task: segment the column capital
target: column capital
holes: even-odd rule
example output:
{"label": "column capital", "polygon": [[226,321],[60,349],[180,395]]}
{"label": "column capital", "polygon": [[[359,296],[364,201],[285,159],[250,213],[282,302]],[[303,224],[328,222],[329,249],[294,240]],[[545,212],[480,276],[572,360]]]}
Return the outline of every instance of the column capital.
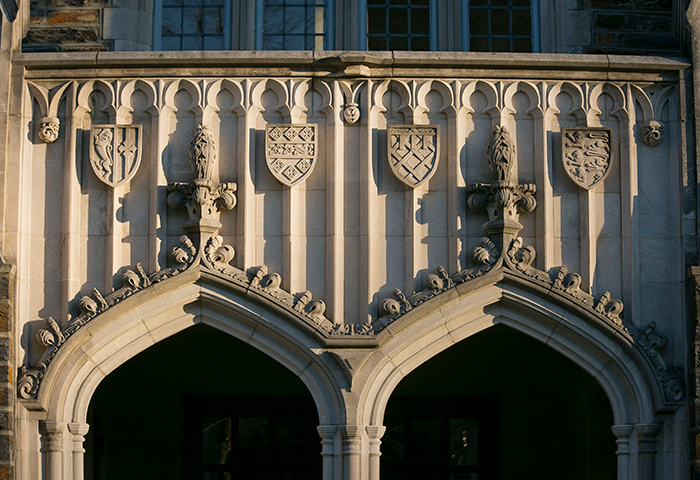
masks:
{"label": "column capital", "polygon": [[611,429],[614,435],[619,439],[623,439],[626,437],[628,438],[632,433],[634,429],[634,425],[624,424],[622,425],[612,425]]}
{"label": "column capital", "polygon": [[337,431],[337,426],[333,425],[319,425],[317,428],[317,432],[322,439],[332,439],[335,435]]}
{"label": "column capital", "polygon": [[381,425],[370,425],[372,426],[367,426],[366,429],[367,433],[371,440],[372,439],[377,439],[377,440],[382,438],[386,430],[386,427]]}
{"label": "column capital", "polygon": [[640,441],[655,441],[657,436],[661,430],[661,424],[655,423],[649,423],[647,424],[638,424],[634,426],[635,431],[636,431]]}
{"label": "column capital", "polygon": [[79,436],[83,436],[87,434],[89,430],[89,424],[85,423],[71,422],[73,423],[68,423],[68,430],[74,435]]}
{"label": "column capital", "polygon": [[342,425],[338,427],[343,439],[354,439],[358,437],[361,437],[365,430],[365,427],[361,425]]}
{"label": "column capital", "polygon": [[60,435],[64,433],[66,429],[67,424],[64,422],[53,421],[49,420],[41,421],[42,432],[46,435]]}

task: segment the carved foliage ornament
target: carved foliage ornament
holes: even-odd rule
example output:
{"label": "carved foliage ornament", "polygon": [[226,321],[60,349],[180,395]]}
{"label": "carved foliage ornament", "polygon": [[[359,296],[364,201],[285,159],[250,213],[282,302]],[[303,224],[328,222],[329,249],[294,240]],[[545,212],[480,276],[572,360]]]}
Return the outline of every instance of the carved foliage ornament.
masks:
{"label": "carved foliage ornament", "polygon": [[292,187],[302,182],[310,176],[317,162],[318,140],[318,126],[314,124],[267,124],[265,142],[266,162],[271,172],[279,182],[287,186]]}
{"label": "carved foliage ornament", "polygon": [[388,127],[388,139],[387,143],[389,164],[392,171],[397,178],[408,187],[415,188],[427,182],[433,175],[437,169],[439,161],[439,125],[413,126],[393,125]]}
{"label": "carved foliage ornament", "polygon": [[569,178],[582,189],[589,190],[601,183],[609,173],[612,162],[612,130],[608,128],[579,127],[562,128],[562,160],[565,171]]}
{"label": "carved foliage ornament", "polygon": [[129,181],[136,173],[140,165],[142,154],[142,125],[110,125],[104,124],[102,125],[93,125],[91,130],[90,145],[90,162],[97,177],[111,187],[117,187]]}
{"label": "carved foliage ornament", "polygon": [[349,327],[333,324],[325,315],[326,305],[321,299],[313,299],[310,291],[292,294],[280,288],[282,276],[268,270],[267,266],[263,265],[244,271],[229,264],[236,254],[232,246],[223,244],[223,238],[217,235],[210,237],[202,249],[198,249],[186,234],[180,237],[180,245],[170,249],[169,255],[175,266],[147,275],[140,264],[136,264],[133,270],[129,269],[122,276],[122,287],[106,295],[95,289],[87,296],[81,298],[78,305],[80,314],[72,319],[63,331],[50,316],[46,321],[46,328],[37,332],[37,340],[46,350],[36,367],[20,367],[18,382],[18,396],[26,400],[37,398],[41,382],[48,367],[64,343],[75,333],[101,314],[135,293],[199,265],[208,271],[223,275],[245,292],[254,291],[280,307],[322,335],[329,336],[345,335],[354,336],[372,334],[371,328],[366,325]]}

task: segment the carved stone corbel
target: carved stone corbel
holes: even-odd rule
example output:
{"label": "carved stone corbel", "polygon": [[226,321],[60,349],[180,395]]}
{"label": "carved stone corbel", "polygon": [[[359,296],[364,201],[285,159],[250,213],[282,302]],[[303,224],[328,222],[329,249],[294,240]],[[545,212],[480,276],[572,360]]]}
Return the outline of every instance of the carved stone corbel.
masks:
{"label": "carved stone corbel", "polygon": [[53,143],[58,139],[60,127],[60,121],[58,117],[43,117],[38,120],[37,134],[40,140],[45,143]]}
{"label": "carved stone corbel", "polygon": [[652,147],[658,146],[662,142],[664,135],[665,131],[665,127],[660,122],[655,120],[651,120],[642,125],[642,139],[645,144]]}

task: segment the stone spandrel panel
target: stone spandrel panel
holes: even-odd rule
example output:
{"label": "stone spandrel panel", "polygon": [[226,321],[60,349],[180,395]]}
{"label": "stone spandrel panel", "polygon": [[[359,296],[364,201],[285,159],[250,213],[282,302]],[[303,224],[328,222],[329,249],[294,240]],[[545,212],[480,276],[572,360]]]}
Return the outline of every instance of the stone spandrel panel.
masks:
{"label": "stone spandrel panel", "polygon": [[[483,236],[484,213],[466,212],[465,184],[485,182],[490,174],[482,162],[494,123],[508,126],[516,146],[519,176],[537,184],[540,208],[522,219],[527,243],[536,246],[538,269],[567,262],[584,276],[583,288],[596,287],[595,276],[615,279],[604,287],[622,298],[621,285],[634,281],[628,251],[622,251],[620,238],[632,191],[621,191],[619,155],[629,155],[629,143],[611,149],[612,167],[619,169],[590,190],[604,195],[592,198],[596,219],[588,228],[581,218],[589,200],[569,178],[560,176],[565,164],[552,165],[553,175],[541,173],[546,158],[559,162],[558,130],[583,124],[602,124],[616,132],[626,128],[624,85],[570,82],[374,79],[353,87],[361,117],[355,124],[343,118],[336,80],[235,78],[231,79],[95,81],[77,82],[78,102],[70,107],[83,118],[82,130],[101,124],[141,124],[144,128],[144,164],[125,189],[123,203],[117,202],[118,218],[110,224],[108,187],[86,169],[77,187],[81,200],[71,216],[81,221],[74,258],[80,272],[74,276],[78,291],[91,285],[107,285],[119,270],[140,261],[155,268],[168,265],[162,252],[179,241],[186,213],[166,210],[161,191],[169,181],[186,182],[192,177],[186,152],[195,124],[210,124],[220,151],[219,181],[239,183],[237,210],[222,214],[224,241],[236,248],[238,268],[265,263],[280,272],[292,291],[321,290],[331,313],[350,322],[376,315],[376,293],[400,285],[404,291],[416,290],[425,274],[441,264],[451,273],[469,266],[468,252]],[[389,165],[390,129],[435,129],[416,150],[425,153],[414,166],[413,187],[399,182]],[[32,147],[38,161],[60,151],[51,161],[64,164],[63,133],[58,142]],[[264,158],[270,147],[282,151],[289,145],[314,150],[317,169],[310,154],[273,157],[269,167]],[[655,116],[668,127],[665,140],[653,148],[644,144],[639,155],[670,156],[668,119]],[[278,127],[299,129],[293,141],[282,135],[265,147],[265,135]],[[294,174],[283,176],[286,185],[270,170],[277,159],[281,176],[293,165]],[[662,204],[655,218],[667,217],[672,207]],[[105,263],[118,242],[124,252]],[[74,298],[60,288],[56,290],[66,303]],[[299,136],[306,129],[314,135],[308,141]],[[132,226],[138,225],[139,239],[133,238]],[[129,250],[132,240],[138,240],[138,250]],[[39,312],[46,301],[42,299],[35,302]],[[43,197],[37,205],[46,206],[50,201]],[[561,177],[570,187],[561,188]],[[394,156],[395,166],[403,159]]]}

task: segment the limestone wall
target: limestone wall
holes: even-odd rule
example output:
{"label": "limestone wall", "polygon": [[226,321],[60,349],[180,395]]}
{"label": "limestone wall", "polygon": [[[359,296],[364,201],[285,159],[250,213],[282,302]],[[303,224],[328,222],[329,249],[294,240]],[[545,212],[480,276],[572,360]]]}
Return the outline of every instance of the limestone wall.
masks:
{"label": "limestone wall", "polygon": [[[326,317],[336,322],[361,323],[378,317],[379,305],[397,287],[408,294],[422,289],[424,276],[442,265],[451,275],[470,266],[469,250],[479,245],[488,216],[467,208],[467,184],[492,182],[485,157],[494,125],[506,126],[516,147],[518,182],[536,184],[537,208],[520,216],[524,244],[537,248],[536,267],[548,270],[563,264],[582,275],[582,288],[598,297],[607,291],[624,302],[624,319],[639,326],[655,320],[673,344],[683,342],[683,288],[679,87],[674,62],[637,65],[635,73],[600,73],[592,60],[587,71],[567,71],[564,56],[535,61],[510,70],[458,67],[444,59],[433,61],[432,68],[411,66],[409,54],[402,64],[394,58],[393,70],[375,64],[345,65],[331,77],[299,53],[293,68],[280,75],[280,67],[238,69],[208,66],[213,59],[193,60],[195,67],[179,69],[161,60],[148,76],[138,63],[158,62],[155,57],[109,58],[98,74],[90,68],[45,70],[40,57],[20,56],[27,64],[22,129],[24,141],[18,167],[21,181],[8,192],[19,197],[17,245],[7,236],[6,249],[19,260],[18,305],[22,347],[33,365],[43,350],[33,339],[49,315],[63,326],[77,313],[77,300],[97,289],[105,294],[120,286],[122,273],[139,261],[148,273],[168,265],[167,250],[179,242],[188,213],[167,206],[167,182],[188,182],[195,177],[187,153],[197,124],[211,127],[217,151],[216,182],[237,182],[237,207],[220,215],[222,240],[237,249],[232,264],[244,269],[264,264],[282,276],[282,288],[293,293],[308,291],[327,303]],[[98,124],[142,125],[141,165],[131,181],[113,189],[98,178],[90,164],[91,126]],[[439,157],[434,176],[417,188],[406,187],[392,172],[387,157],[387,130],[390,125],[439,125]],[[318,154],[312,174],[290,189],[275,178],[265,160],[266,127],[271,124],[318,125]],[[581,189],[567,177],[562,160],[562,127],[608,127],[612,130],[611,169],[603,182],[590,190]],[[37,133],[46,118],[55,118],[61,122],[57,140],[47,144]],[[659,144],[643,135],[644,126],[664,129]],[[360,78],[351,71],[371,72]],[[268,62],[290,62],[269,57]]]}

